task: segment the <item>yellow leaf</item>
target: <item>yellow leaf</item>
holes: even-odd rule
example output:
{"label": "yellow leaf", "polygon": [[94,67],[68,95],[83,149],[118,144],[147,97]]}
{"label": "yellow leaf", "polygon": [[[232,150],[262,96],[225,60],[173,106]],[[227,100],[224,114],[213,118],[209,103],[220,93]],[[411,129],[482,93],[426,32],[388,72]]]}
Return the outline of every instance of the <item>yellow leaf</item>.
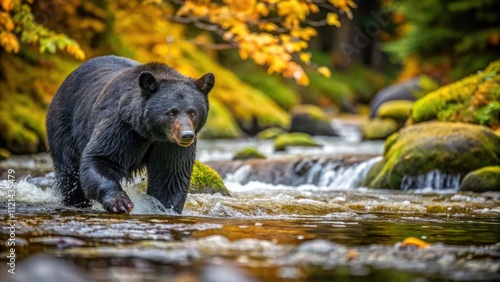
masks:
{"label": "yellow leaf", "polygon": [[309,8],[312,13],[318,13],[319,11],[319,9],[317,5],[315,4],[309,4]]}
{"label": "yellow leaf", "polygon": [[0,0],[1,1],[1,5],[4,10],[7,11],[11,11],[13,9],[14,5],[14,1],[12,0]]}
{"label": "yellow leaf", "polygon": [[327,67],[323,66],[317,69],[317,71],[325,77],[328,78],[331,76],[331,72],[330,71]]}
{"label": "yellow leaf", "polygon": [[300,60],[304,62],[305,63],[309,63],[311,58],[311,54],[309,53],[300,53]]}
{"label": "yellow leaf", "polygon": [[338,18],[338,15],[334,13],[328,13],[327,16],[326,21],[328,25],[332,26],[336,26],[338,29],[341,25],[341,24]]}
{"label": "yellow leaf", "polygon": [[261,2],[259,2],[256,6],[256,10],[259,14],[263,16],[267,16],[269,12],[269,11],[265,4]]}

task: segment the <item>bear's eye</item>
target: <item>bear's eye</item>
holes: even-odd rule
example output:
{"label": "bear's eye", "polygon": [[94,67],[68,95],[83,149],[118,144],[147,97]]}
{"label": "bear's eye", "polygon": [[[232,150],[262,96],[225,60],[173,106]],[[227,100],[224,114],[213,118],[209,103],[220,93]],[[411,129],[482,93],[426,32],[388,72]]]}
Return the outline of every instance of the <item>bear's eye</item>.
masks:
{"label": "bear's eye", "polygon": [[177,116],[179,111],[175,109],[171,110],[167,112],[167,116],[173,117]]}
{"label": "bear's eye", "polygon": [[195,119],[197,115],[195,111],[192,110],[188,112],[189,116],[194,119],[194,117]]}

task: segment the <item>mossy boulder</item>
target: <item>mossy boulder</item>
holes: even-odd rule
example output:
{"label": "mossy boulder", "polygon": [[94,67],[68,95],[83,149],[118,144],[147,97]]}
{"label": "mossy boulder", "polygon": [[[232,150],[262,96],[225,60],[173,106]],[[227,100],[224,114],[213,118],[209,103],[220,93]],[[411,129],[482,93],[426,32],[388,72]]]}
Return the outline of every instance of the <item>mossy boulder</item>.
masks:
{"label": "mossy boulder", "polygon": [[387,118],[384,119],[380,118],[376,118],[374,119],[368,120],[363,124],[362,129],[362,135],[365,140],[376,140],[385,139],[389,136],[394,133],[399,129],[398,124],[395,120]]}
{"label": "mossy boulder", "polygon": [[460,185],[460,190],[463,191],[484,192],[489,191],[500,191],[500,166],[487,166],[470,172],[464,177]]}
{"label": "mossy boulder", "polygon": [[291,110],[292,120],[290,130],[290,132],[299,132],[306,133],[312,135],[333,136],[337,136],[330,124],[330,120],[326,116],[321,108],[313,105],[301,105],[295,107]]}
{"label": "mossy boulder", "polygon": [[414,102],[407,100],[392,100],[394,101],[389,101],[382,104],[379,108],[377,112],[377,117],[384,119],[385,118],[389,118],[394,120],[398,123],[399,127],[402,127],[409,116],[411,112]]}
{"label": "mossy boulder", "polygon": [[255,148],[251,147],[249,147],[239,151],[233,156],[233,160],[239,160],[258,159],[266,159],[266,156],[260,152]]}
{"label": "mossy boulder", "polygon": [[293,146],[313,147],[317,147],[322,146],[322,145],[316,142],[309,134],[303,133],[286,133],[288,134],[284,134],[277,137],[274,142],[274,146],[276,151],[282,151],[286,149],[286,147]]}
{"label": "mossy boulder", "polygon": [[498,165],[500,153],[500,138],[491,130],[483,126],[460,123],[438,122],[427,122],[404,128],[387,138],[385,145],[383,159],[371,168],[361,185],[376,188],[382,188],[399,189],[404,176],[414,176],[421,175],[433,170],[437,170],[451,174],[458,174],[463,176],[469,172],[485,166]]}
{"label": "mossy boulder", "polygon": [[222,195],[229,196],[229,192],[224,184],[222,179],[217,172],[208,166],[203,164],[198,161],[195,161],[191,178],[189,189],[189,193],[198,194],[210,194],[221,193]]}
{"label": "mossy boulder", "polygon": [[0,160],[5,160],[11,157],[11,153],[7,150],[3,148],[0,148]]}
{"label": "mossy boulder", "polygon": [[264,130],[258,133],[256,137],[260,140],[264,140],[275,139],[277,136],[288,133],[287,131],[281,128],[276,127],[272,127]]}
{"label": "mossy boulder", "polygon": [[492,63],[484,70],[453,83],[440,88],[432,92],[415,102],[408,124],[413,124],[433,120],[471,123],[484,125],[495,129],[500,128],[500,60]]}

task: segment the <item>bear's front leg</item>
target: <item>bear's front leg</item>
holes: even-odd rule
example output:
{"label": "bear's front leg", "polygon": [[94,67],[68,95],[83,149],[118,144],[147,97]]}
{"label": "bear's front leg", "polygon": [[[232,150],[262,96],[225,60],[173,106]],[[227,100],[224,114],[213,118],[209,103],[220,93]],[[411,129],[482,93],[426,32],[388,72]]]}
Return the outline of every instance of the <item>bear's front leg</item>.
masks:
{"label": "bear's front leg", "polygon": [[170,143],[158,143],[153,146],[147,159],[146,164],[148,175],[148,183],[147,194],[152,196],[159,200],[166,208],[173,208],[174,211],[180,214],[183,210],[187,195],[194,161],[196,157],[195,154],[195,143],[189,147],[183,147]]}
{"label": "bear's front leg", "polygon": [[123,191],[119,182],[121,178],[120,169],[117,164],[105,157],[99,156],[85,155],[82,156],[80,174],[82,187],[87,198],[98,200],[107,211],[116,213],[121,212],[130,213],[134,206],[125,191]]}

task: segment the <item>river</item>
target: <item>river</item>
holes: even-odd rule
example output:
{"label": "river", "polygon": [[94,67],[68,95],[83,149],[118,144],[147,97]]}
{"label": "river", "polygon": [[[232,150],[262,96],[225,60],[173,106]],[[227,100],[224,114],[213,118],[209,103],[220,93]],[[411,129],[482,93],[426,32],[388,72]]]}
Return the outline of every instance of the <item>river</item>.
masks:
{"label": "river", "polygon": [[[308,149],[294,148],[282,153],[274,153],[271,142],[252,139],[199,141],[198,156],[202,162],[229,161],[235,151],[248,146],[255,146],[271,159],[302,158],[317,156],[322,159],[313,175],[298,185],[267,183],[250,179],[243,169],[225,175],[225,183],[232,196],[198,194],[188,195],[184,212],[180,215],[164,210],[154,198],[137,192],[141,178],[124,186],[136,206],[130,215],[115,215],[104,212],[98,203],[88,209],[73,209],[62,206],[58,195],[51,187],[54,178],[50,160],[46,154],[18,156],[0,163],[0,206],[4,227],[0,232],[3,242],[1,250],[0,280],[25,281],[145,281],[444,281],[500,281],[500,193],[459,193],[456,188],[442,189],[422,188],[417,190],[399,191],[359,187],[362,176],[379,159],[384,143],[360,141],[356,136],[347,135],[340,138],[316,138],[325,147]],[[7,180],[9,168],[15,177],[15,235],[9,229]],[[8,238],[15,236],[15,276],[10,273]],[[362,161],[347,165],[327,161],[328,157],[340,159],[361,156]],[[430,243],[425,248],[401,242],[410,236]]]}

